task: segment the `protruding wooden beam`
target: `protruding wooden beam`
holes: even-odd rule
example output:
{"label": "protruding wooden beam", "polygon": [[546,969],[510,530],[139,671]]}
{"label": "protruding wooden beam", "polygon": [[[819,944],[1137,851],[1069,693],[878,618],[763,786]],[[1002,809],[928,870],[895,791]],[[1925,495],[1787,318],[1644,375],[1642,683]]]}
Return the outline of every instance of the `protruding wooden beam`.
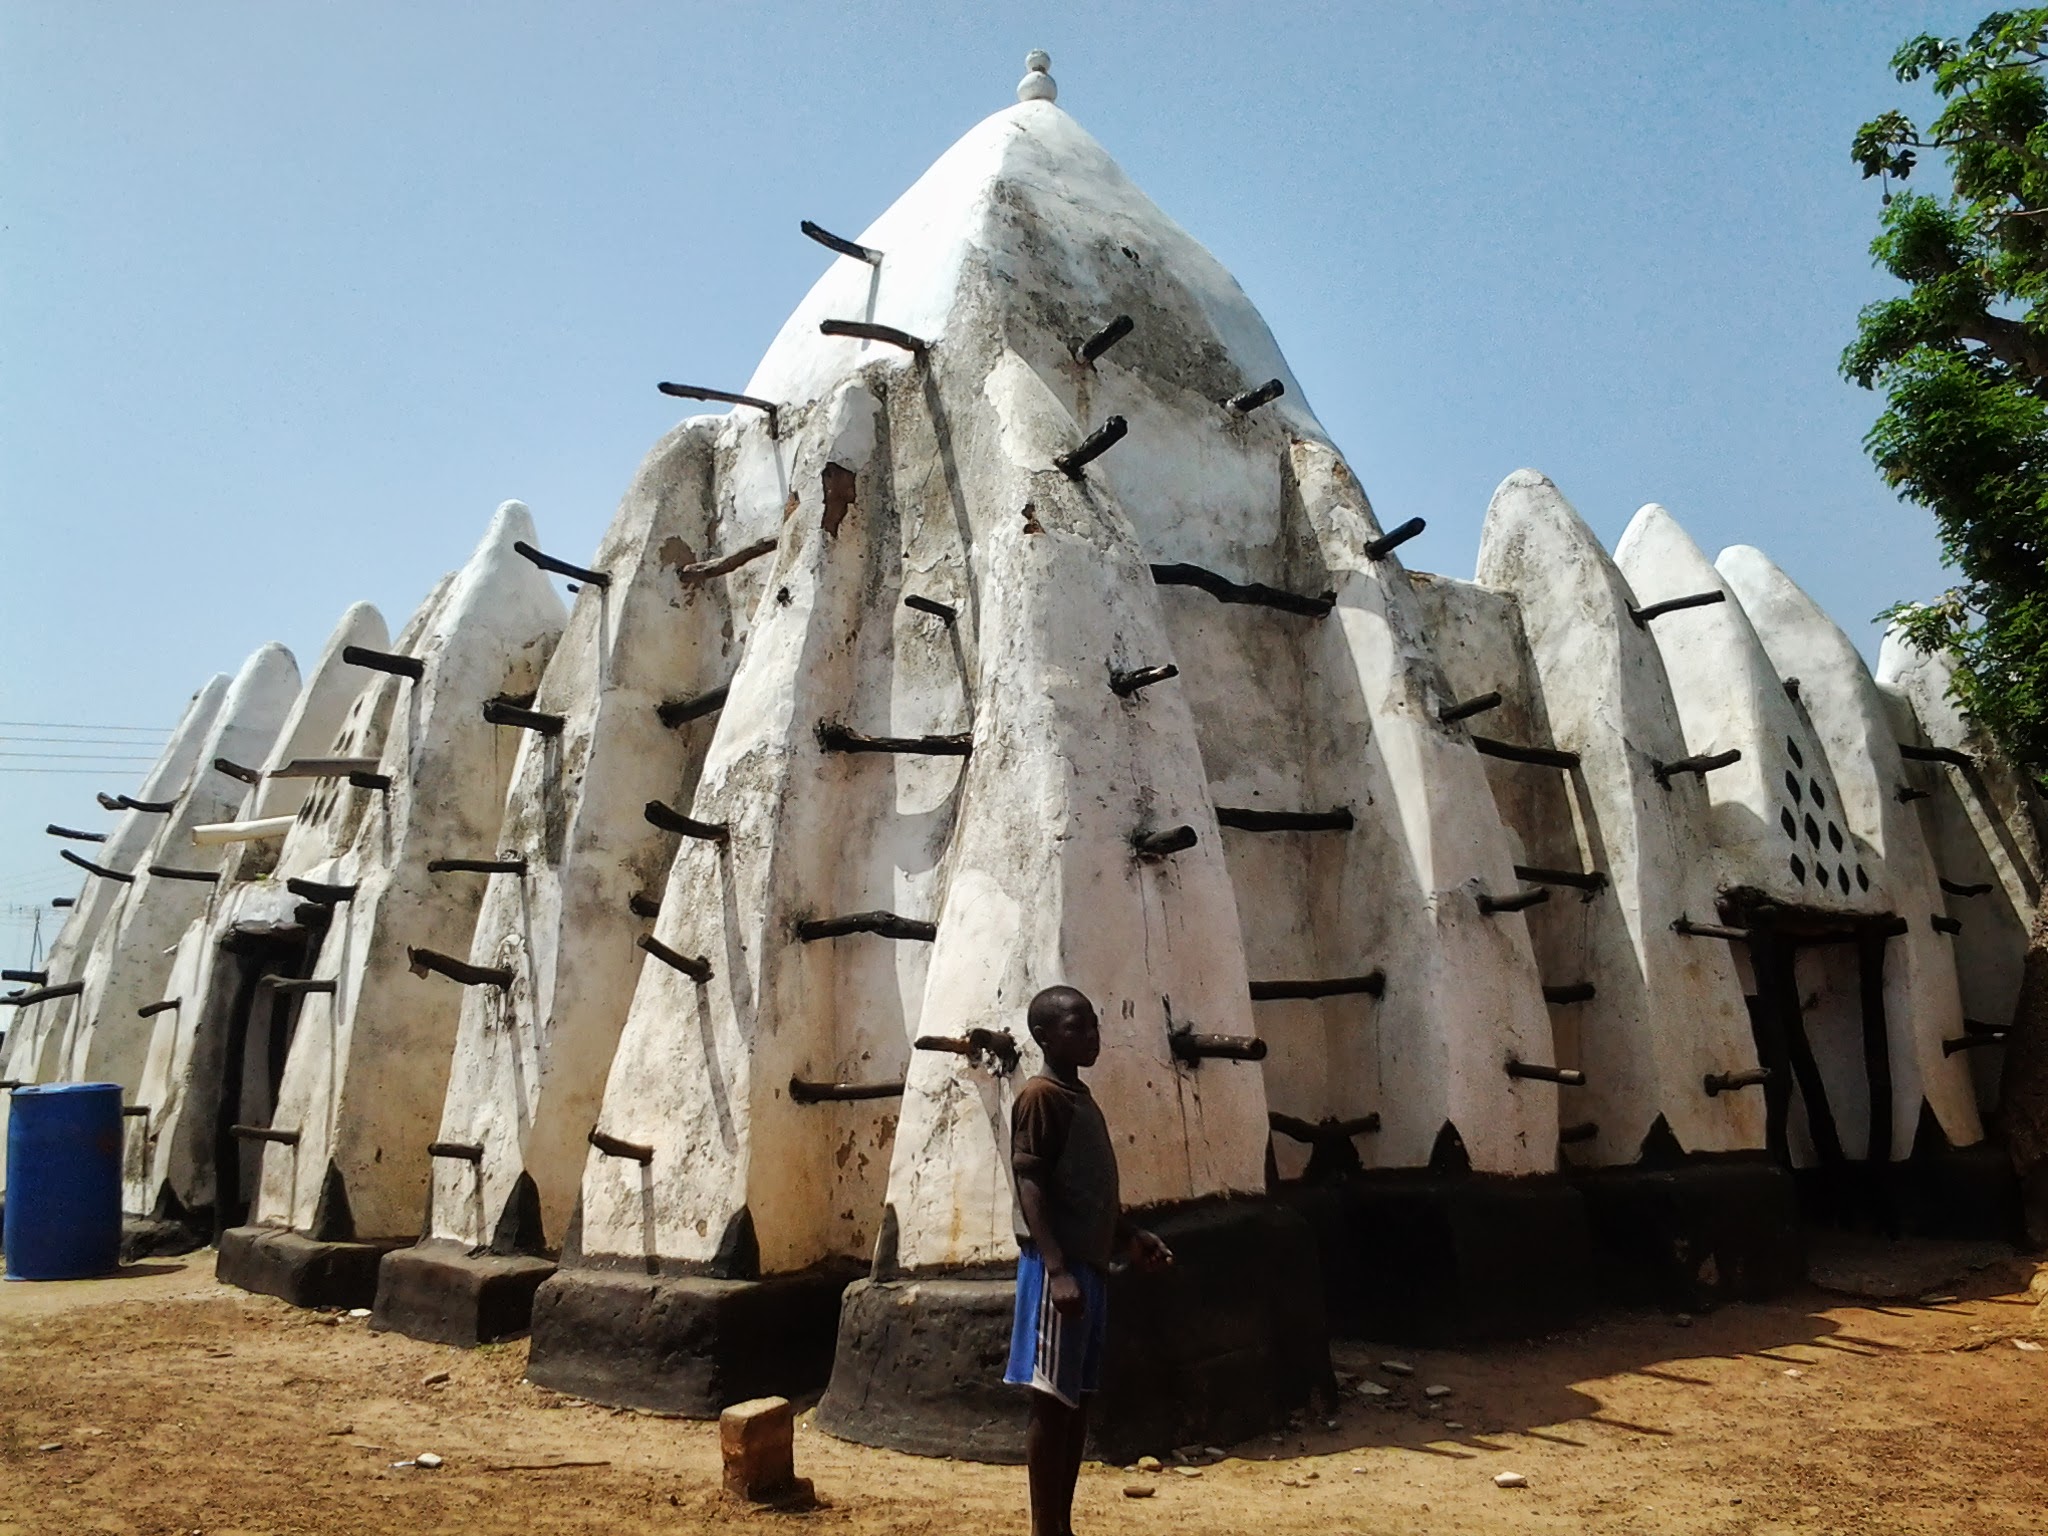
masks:
{"label": "protruding wooden beam", "polygon": [[0,981],[24,983],[35,986],[48,985],[48,970],[16,969],[0,969]]}
{"label": "protruding wooden beam", "polygon": [[231,778],[250,786],[254,786],[260,783],[263,776],[260,770],[236,762],[225,757],[216,757],[213,762],[213,768]]}
{"label": "protruding wooden beam", "polygon": [[1696,923],[1682,916],[1671,924],[1673,931],[1684,936],[1723,940],[1728,942],[1747,943],[1750,937],[1750,929],[1714,924]]}
{"label": "protruding wooden beam", "polygon": [[1960,768],[1969,769],[1977,766],[1976,759],[1969,754],[1956,749],[1923,746],[1900,742],[1897,747],[1903,759],[1911,761],[1938,763]]}
{"label": "protruding wooden beam", "polygon": [[168,815],[176,810],[177,801],[143,801],[124,794],[102,795],[97,796],[105,809],[133,811],[141,813]]}
{"label": "protruding wooden beam", "polygon": [[1583,1071],[1510,1059],[1504,1065],[1505,1074],[1515,1079],[1551,1082],[1560,1086],[1583,1086],[1586,1079]]}
{"label": "protruding wooden beam", "polygon": [[1235,415],[1246,415],[1281,397],[1285,391],[1284,382],[1278,378],[1273,378],[1256,387],[1233,396],[1224,402],[1225,407]]}
{"label": "protruding wooden beam", "polygon": [[940,619],[943,624],[951,625],[957,620],[958,612],[957,607],[920,595],[913,594],[905,596],[903,600],[904,606]]}
{"label": "protruding wooden beam", "polygon": [[335,978],[304,978],[268,977],[265,982],[275,994],[287,996],[335,995],[338,984]]}
{"label": "protruding wooden beam", "polygon": [[746,395],[702,387],[662,381],[656,386],[661,393],[672,397],[710,402],[740,405],[760,410],[765,414],[769,435],[773,439],[779,438],[779,421],[780,407],[774,402]]}
{"label": "protruding wooden beam", "polygon": [[1252,1001],[1307,1000],[1349,995],[1383,996],[1385,988],[1385,976],[1383,970],[1376,969],[1362,976],[1313,979],[1255,981],[1249,982],[1249,995]]}
{"label": "protruding wooden beam", "polygon": [[1561,1128],[1559,1134],[1559,1143],[1565,1145],[1577,1144],[1596,1139],[1598,1135],[1598,1126],[1596,1122],[1583,1122]]}
{"label": "protruding wooden beam", "polygon": [[630,1142],[609,1135],[593,1127],[587,1137],[588,1143],[603,1155],[633,1161],[644,1166],[653,1162],[654,1148],[649,1145]]}
{"label": "protruding wooden beam", "polygon": [[863,321],[828,319],[820,322],[819,330],[821,335],[876,342],[896,347],[909,352],[921,360],[929,354],[930,342],[894,327]]}
{"label": "protruding wooden beam", "polygon": [[913,1043],[915,1049],[956,1054],[987,1063],[998,1075],[1006,1075],[1015,1070],[1021,1058],[1017,1044],[1011,1033],[974,1026],[963,1038],[929,1035],[920,1036]]}
{"label": "protruding wooden beam", "polygon": [[1438,710],[1439,722],[1446,724],[1455,723],[1499,707],[1503,701],[1503,696],[1497,689],[1444,706]]}
{"label": "protruding wooden beam", "polygon": [[1931,797],[1932,792],[1902,783],[1897,788],[1895,792],[1895,799],[1902,804],[1908,804],[1918,800]]}
{"label": "protruding wooden beam", "polygon": [[778,546],[778,539],[771,536],[756,541],[728,554],[716,556],[682,567],[678,571],[678,578],[687,583],[694,583],[725,575],[755,560],[773,553]]}
{"label": "protruding wooden beam", "polygon": [[81,995],[85,989],[85,983],[81,980],[47,986],[8,995],[0,1001],[19,1008],[68,997]]}
{"label": "protruding wooden beam", "polygon": [[895,753],[916,755],[969,756],[972,750],[972,735],[968,732],[910,737],[879,737],[863,735],[835,722],[821,722],[815,731],[821,748],[829,752],[863,753]]}
{"label": "protruding wooden beam", "polygon": [[1970,1034],[1960,1037],[1944,1039],[1941,1046],[1945,1058],[1960,1052],[2003,1044],[2006,1038],[2004,1030],[1994,1033]]}
{"label": "protruding wooden beam", "polygon": [[431,859],[426,866],[429,873],[472,873],[525,875],[529,862],[523,858],[474,859],[461,858]]}
{"label": "protruding wooden beam", "polygon": [[[424,659],[366,647],[350,645],[343,648],[342,659],[346,664],[418,681],[423,679],[425,671]],[[524,547],[515,543],[515,549]]]}
{"label": "protruding wooden beam", "polygon": [[1218,806],[1214,811],[1220,826],[1253,832],[1318,831],[1350,832],[1355,827],[1355,818],[1348,807],[1338,807],[1326,812],[1297,812]]}
{"label": "protruding wooden beam", "polygon": [[1123,698],[1131,698],[1145,688],[1178,677],[1177,665],[1169,663],[1125,671],[1111,668],[1109,684],[1112,692]]}
{"label": "protruding wooden beam", "polygon": [[508,967],[489,967],[473,965],[466,961],[424,948],[408,947],[407,951],[410,967],[416,975],[436,973],[466,986],[485,985],[508,990],[514,983],[514,972]]}
{"label": "protruding wooden beam", "polygon": [[659,916],[661,901],[642,892],[634,892],[628,898],[628,906],[633,915],[650,920]]}
{"label": "protruding wooden beam", "polygon": [[182,998],[167,998],[141,1006],[136,1010],[138,1017],[149,1018],[162,1012],[180,1009],[182,1005]]}
{"label": "protruding wooden beam", "polygon": [[1683,596],[1640,607],[1632,605],[1628,609],[1630,618],[1639,627],[1644,627],[1657,618],[1670,613],[1726,602],[1727,595],[1725,590],[1716,590]]}
{"label": "protruding wooden beam", "polygon": [[1706,1074],[1703,1079],[1703,1088],[1708,1097],[1715,1097],[1722,1093],[1763,1086],[1771,1080],[1772,1072],[1767,1066],[1752,1069]]}
{"label": "protruding wooden beam", "polygon": [[45,830],[47,835],[63,839],[93,843],[104,843],[107,837],[106,833],[69,828],[56,824],[47,824]]}
{"label": "protruding wooden beam", "polygon": [[263,1126],[236,1124],[230,1126],[230,1135],[237,1140],[271,1143],[296,1147],[300,1141],[300,1132]]}
{"label": "protruding wooden beam", "polygon": [[462,1160],[476,1165],[481,1163],[484,1151],[483,1145],[472,1143],[462,1143],[436,1140],[430,1143],[427,1149],[430,1159]]}
{"label": "protruding wooden beam", "polygon": [[111,870],[78,856],[68,849],[60,849],[59,854],[61,858],[83,869],[94,876],[124,884],[132,884],[135,878],[133,874]]}
{"label": "protruding wooden beam", "polygon": [[51,907],[59,909],[65,909],[75,907],[76,901],[75,897],[56,897],[51,900]]}
{"label": "protruding wooden beam", "polygon": [[1169,1035],[1170,1052],[1176,1060],[1187,1066],[1198,1066],[1203,1060],[1216,1059],[1253,1062],[1262,1061],[1268,1053],[1268,1043],[1261,1038],[1197,1033],[1186,1031],[1172,1031]]}
{"label": "protruding wooden beam", "polygon": [[1473,734],[1469,739],[1474,748],[1482,754],[1509,761],[1568,770],[1578,769],[1581,760],[1578,752],[1506,742]]}
{"label": "protruding wooden beam", "polygon": [[357,884],[338,884],[319,882],[297,877],[288,877],[285,883],[288,892],[309,901],[327,905],[352,901],[360,889]]}
{"label": "protruding wooden beam", "polygon": [[1576,1004],[1592,1000],[1596,995],[1595,984],[1589,981],[1568,984],[1543,986],[1542,991],[1546,1004],[1559,1005]]}
{"label": "protruding wooden beam", "polygon": [[650,935],[642,935],[634,941],[640,949],[700,985],[709,981],[714,973],[708,958],[687,956],[659,942]]}
{"label": "protruding wooden beam", "polygon": [[1155,583],[1162,586],[1193,586],[1222,602],[1261,606],[1309,617],[1325,617],[1335,605],[1334,592],[1312,598],[1258,583],[1246,584],[1236,583],[1212,571],[1186,563],[1152,565],[1150,569]]}
{"label": "protruding wooden beam", "polygon": [[1938,882],[1941,890],[1948,894],[1967,898],[1983,896],[1990,893],[1995,887],[1990,883],[1963,884],[1941,877]]}
{"label": "protruding wooden beam", "polygon": [[902,1081],[868,1083],[807,1081],[793,1075],[788,1083],[792,1102],[806,1105],[828,1102],[858,1101],[898,1097],[906,1090]]}
{"label": "protruding wooden beam", "polygon": [[719,711],[726,704],[731,684],[727,684],[690,698],[665,702],[657,706],[657,717],[661,724],[672,729],[688,722]]}
{"label": "protruding wooden beam", "polygon": [[813,221],[807,219],[800,222],[800,230],[805,236],[835,252],[874,266],[879,266],[883,259],[883,253],[831,233]]}
{"label": "protruding wooden beam", "polygon": [[1073,449],[1054,458],[1054,466],[1071,479],[1080,479],[1086,466],[1124,438],[1128,432],[1128,422],[1122,415],[1113,415]]}
{"label": "protruding wooden beam", "polygon": [[1133,834],[1132,848],[1140,858],[1160,858],[1194,847],[1198,841],[1198,835],[1192,825],[1182,825],[1170,828]]}
{"label": "protruding wooden beam", "polygon": [[1551,891],[1546,888],[1530,888],[1497,897],[1483,892],[1477,898],[1477,909],[1483,916],[1519,912],[1546,902],[1550,899]]}
{"label": "protruding wooden beam", "polygon": [[612,579],[609,573],[576,565],[545,553],[523,540],[514,540],[514,550],[540,570],[561,575],[581,584],[606,589],[611,585]]}
{"label": "protruding wooden beam", "polygon": [[487,723],[497,726],[525,729],[546,737],[553,737],[561,734],[567,724],[565,715],[540,712],[516,706],[500,700],[491,700],[482,705],[483,718]]}
{"label": "protruding wooden beam", "polygon": [[1963,926],[1961,921],[1943,914],[1932,914],[1929,920],[1934,931],[1952,936],[1961,933]]}
{"label": "protruding wooden beam", "polygon": [[1384,559],[1402,545],[1426,531],[1426,520],[1418,516],[1406,521],[1363,546],[1362,552],[1366,558],[1375,562]]}
{"label": "protruding wooden beam", "polygon": [[1134,323],[1130,315],[1119,315],[1078,345],[1073,352],[1078,361],[1092,367],[1096,360],[1133,331]]}
{"label": "protruding wooden beam", "polygon": [[219,871],[196,870],[152,863],[146,869],[152,877],[186,882],[218,884],[222,878]]}
{"label": "protruding wooden beam", "polygon": [[1571,871],[1532,866],[1514,865],[1513,871],[1517,878],[1534,884],[1567,887],[1591,893],[1604,891],[1610,883],[1608,875],[1602,871]]}
{"label": "protruding wooden beam", "polygon": [[869,934],[892,939],[929,942],[935,940],[937,929],[934,922],[909,918],[887,911],[868,911],[836,917],[806,920],[797,926],[797,937],[801,942],[810,942],[859,934]]}
{"label": "protruding wooden beam", "polygon": [[295,759],[281,767],[267,771],[267,777],[274,779],[322,779],[347,778],[355,774],[375,772],[379,765],[379,758],[358,756],[348,757]]}
{"label": "protruding wooden beam", "polygon": [[730,839],[729,825],[722,823],[709,823],[694,819],[658,801],[650,801],[645,804],[643,813],[646,821],[659,829],[694,839],[724,844]]}
{"label": "protruding wooden beam", "polygon": [[1708,772],[1734,764],[1742,759],[1741,749],[1730,749],[1721,753],[1693,755],[1669,762],[1652,761],[1653,773],[1661,787],[1669,789],[1673,778],[1682,773],[1691,773],[1701,778]]}

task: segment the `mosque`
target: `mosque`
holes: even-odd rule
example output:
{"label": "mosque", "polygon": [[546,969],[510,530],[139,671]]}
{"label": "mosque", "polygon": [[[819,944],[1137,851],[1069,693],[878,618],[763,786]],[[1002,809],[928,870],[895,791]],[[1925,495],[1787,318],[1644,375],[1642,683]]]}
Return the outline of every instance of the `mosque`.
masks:
{"label": "mosque", "polygon": [[974,127],[856,239],[804,224],[830,260],[741,390],[660,386],[725,410],[686,418],[652,448],[588,564],[548,552],[517,502],[393,636],[367,604],[348,610],[310,670],[273,645],[199,691],[139,796],[103,796],[100,825],[48,829],[86,878],[43,973],[18,975],[5,1078],[120,1082],[132,1251],[218,1244],[221,1278],[307,1306],[373,1306],[373,1325],[462,1346],[530,1331],[533,1381],[604,1403],[701,1416],[748,1396],[823,1390],[817,1422],[837,1436],[926,1453],[1016,1459],[1024,1416],[999,1381],[1012,1302],[1008,1103],[1037,1060],[1022,1010],[1040,986],[1073,983],[1097,1002],[1105,1046],[1090,1081],[1118,1138],[1125,1196],[1176,1248],[1172,1272],[1115,1276],[1117,1327],[1096,1438],[1107,1455],[1245,1437],[1329,1388],[1331,1334],[1429,1342],[1514,1337],[1613,1302],[1692,1308],[1769,1295],[1800,1279],[1809,1224],[1988,1236],[2016,1223],[2010,1174],[1983,1132],[2044,867],[2040,804],[1949,697],[1949,663],[1887,639],[1874,675],[1843,631],[1757,549],[1702,553],[1668,511],[1643,507],[1611,554],[1543,475],[1511,473],[1487,506],[1473,580],[1409,570],[1400,556],[1421,520],[1384,527],[1249,299],[1064,110],[1038,53],[1009,107]]}

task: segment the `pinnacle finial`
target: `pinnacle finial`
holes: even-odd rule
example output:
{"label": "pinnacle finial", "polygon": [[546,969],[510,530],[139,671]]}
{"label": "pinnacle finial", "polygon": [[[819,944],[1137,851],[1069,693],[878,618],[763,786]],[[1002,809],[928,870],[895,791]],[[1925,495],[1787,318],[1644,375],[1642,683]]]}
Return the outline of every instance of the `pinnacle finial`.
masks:
{"label": "pinnacle finial", "polygon": [[1027,72],[1017,87],[1017,97],[1020,102],[1041,100],[1049,102],[1057,101],[1057,86],[1049,72],[1050,56],[1044,50],[1031,50],[1026,59]]}

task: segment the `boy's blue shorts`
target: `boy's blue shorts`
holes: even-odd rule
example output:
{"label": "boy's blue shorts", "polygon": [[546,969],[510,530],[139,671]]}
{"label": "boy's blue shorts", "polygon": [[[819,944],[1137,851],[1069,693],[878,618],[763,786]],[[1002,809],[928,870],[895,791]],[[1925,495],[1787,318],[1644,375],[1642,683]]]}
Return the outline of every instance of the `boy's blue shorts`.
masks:
{"label": "boy's blue shorts", "polygon": [[1079,1407],[1079,1396],[1099,1389],[1107,1320],[1107,1283],[1103,1272],[1084,1263],[1069,1266],[1080,1287],[1085,1309],[1078,1315],[1063,1316],[1053,1306],[1043,1262],[1034,1244],[1022,1244],[1018,1262],[1013,1330],[1004,1382],[1049,1393],[1070,1407]]}

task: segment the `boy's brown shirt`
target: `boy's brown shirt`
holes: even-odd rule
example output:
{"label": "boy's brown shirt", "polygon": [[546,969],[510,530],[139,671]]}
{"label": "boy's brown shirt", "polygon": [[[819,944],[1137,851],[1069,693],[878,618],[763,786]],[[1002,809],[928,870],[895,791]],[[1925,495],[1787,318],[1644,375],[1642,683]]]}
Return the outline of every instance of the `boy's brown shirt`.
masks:
{"label": "boy's brown shirt", "polygon": [[[1105,1269],[1113,1256],[1121,1209],[1119,1177],[1114,1147],[1103,1114],[1087,1087],[1042,1074],[1029,1079],[1018,1092],[1012,1108],[1012,1176],[1033,1178],[1047,1194],[1054,1234],[1067,1261]],[[1030,1239],[1020,1200],[1014,1201],[1016,1234],[1021,1244]]]}

